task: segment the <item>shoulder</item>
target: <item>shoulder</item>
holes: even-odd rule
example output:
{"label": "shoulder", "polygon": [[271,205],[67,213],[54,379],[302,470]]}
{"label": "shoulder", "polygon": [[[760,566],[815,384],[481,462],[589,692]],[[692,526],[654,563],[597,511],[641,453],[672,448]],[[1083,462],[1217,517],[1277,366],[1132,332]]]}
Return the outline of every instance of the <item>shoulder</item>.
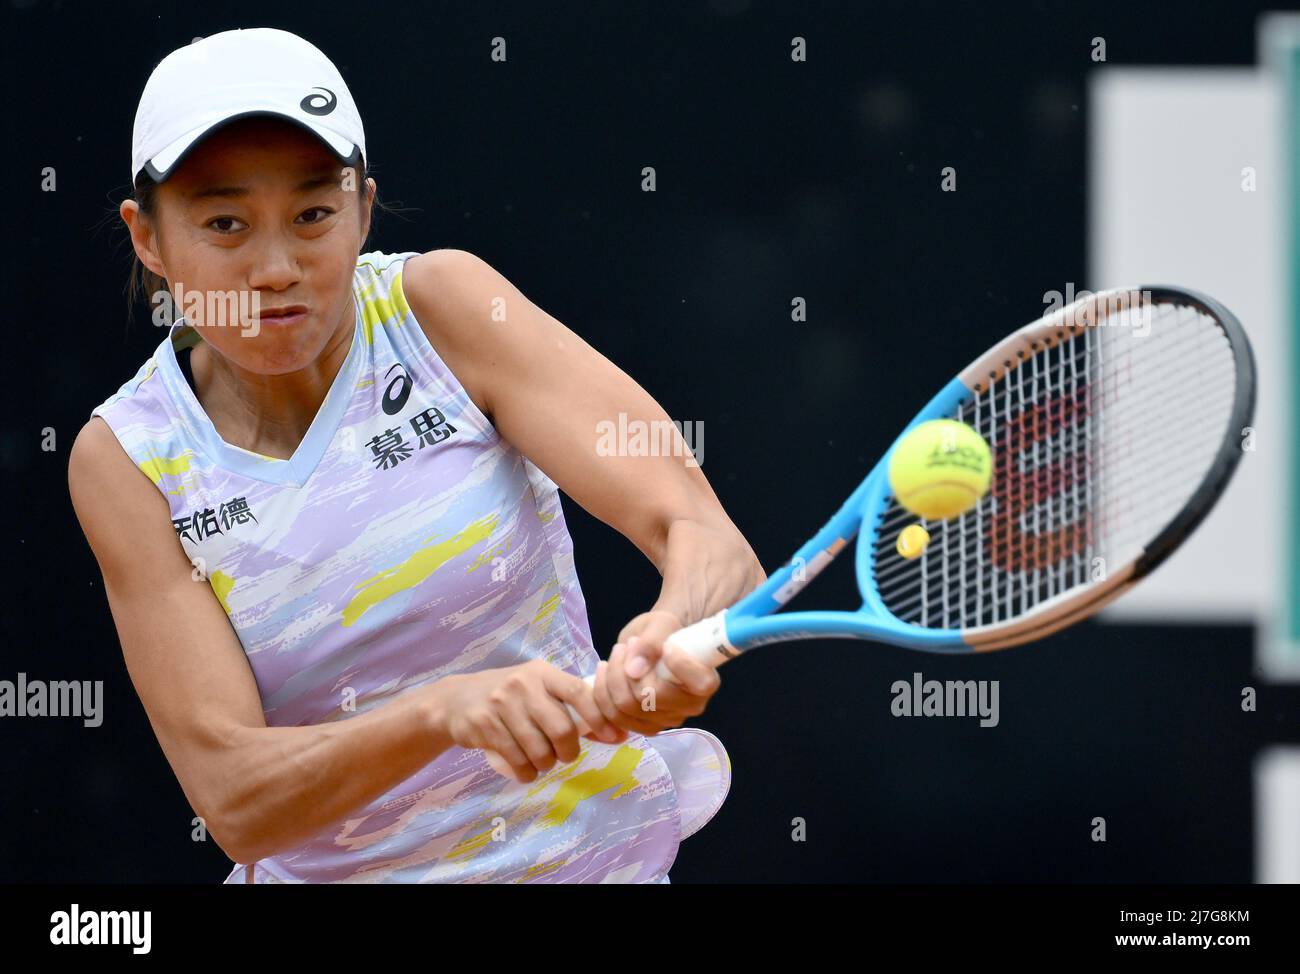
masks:
{"label": "shoulder", "polygon": [[169,506],[162,494],[127,454],[107,422],[102,417],[92,417],[79,431],[69,452],[68,467],[68,486],[75,513],[97,556],[104,562],[107,548],[116,539],[142,546],[171,532]]}
{"label": "shoulder", "polygon": [[440,249],[419,254],[406,260],[402,273],[402,288],[413,311],[425,311],[430,318],[444,319],[453,314],[459,316],[474,312],[483,297],[489,295],[494,283],[505,279],[485,261],[470,252],[454,249]]}
{"label": "shoulder", "polygon": [[76,436],[69,452],[68,467],[68,479],[74,502],[81,496],[120,497],[125,493],[166,504],[160,492],[154,488],[145,474],[130,457],[105,419],[95,415],[86,422]]}
{"label": "shoulder", "polygon": [[75,482],[88,481],[98,485],[118,472],[133,466],[108,424],[103,418],[95,416],[85,423],[75,438],[69,454],[69,482],[75,486]]}
{"label": "shoulder", "polygon": [[401,287],[411,311],[429,341],[479,408],[491,420],[491,373],[497,357],[493,347],[500,331],[491,327],[495,308],[516,292],[503,276],[482,259],[467,251],[452,249],[438,249],[408,258],[403,266]]}

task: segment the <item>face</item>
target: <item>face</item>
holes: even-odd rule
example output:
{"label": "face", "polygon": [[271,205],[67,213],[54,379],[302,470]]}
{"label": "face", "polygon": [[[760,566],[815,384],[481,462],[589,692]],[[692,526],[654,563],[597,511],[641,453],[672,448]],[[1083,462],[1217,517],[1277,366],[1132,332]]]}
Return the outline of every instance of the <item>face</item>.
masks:
{"label": "face", "polygon": [[[178,312],[199,329],[205,341],[235,366],[252,373],[270,375],[299,371],[317,360],[335,336],[350,335],[355,314],[351,288],[356,258],[370,226],[369,204],[361,214],[362,194],[355,171],[344,167],[318,138],[292,124],[269,118],[250,118],[224,127],[197,146],[158,190],[155,220],[144,218],[133,200],[122,203],[122,216],[130,228],[135,248],[144,265],[167,280]],[[305,314],[279,323],[269,316],[274,308],[305,306]]]}

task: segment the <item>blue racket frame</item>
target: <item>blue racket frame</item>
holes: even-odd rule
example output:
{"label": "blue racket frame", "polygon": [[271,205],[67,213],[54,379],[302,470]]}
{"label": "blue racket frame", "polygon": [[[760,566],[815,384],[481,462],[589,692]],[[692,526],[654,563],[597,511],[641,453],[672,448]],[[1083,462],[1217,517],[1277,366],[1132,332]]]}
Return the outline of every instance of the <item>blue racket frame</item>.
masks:
{"label": "blue racket frame", "polygon": [[[976,650],[963,640],[962,630],[922,628],[900,621],[887,610],[877,591],[873,575],[872,551],[890,494],[887,474],[890,458],[899,441],[919,423],[951,416],[972,393],[959,378],[954,378],[916,415],[877,464],[828,522],[761,586],[726,611],[724,618],[727,640],[739,651],[765,644],[803,638],[840,638],[865,639],[937,653],[968,653]],[[857,611],[778,611],[817,576],[856,535],[858,540],[855,558],[856,580],[864,602]]]}

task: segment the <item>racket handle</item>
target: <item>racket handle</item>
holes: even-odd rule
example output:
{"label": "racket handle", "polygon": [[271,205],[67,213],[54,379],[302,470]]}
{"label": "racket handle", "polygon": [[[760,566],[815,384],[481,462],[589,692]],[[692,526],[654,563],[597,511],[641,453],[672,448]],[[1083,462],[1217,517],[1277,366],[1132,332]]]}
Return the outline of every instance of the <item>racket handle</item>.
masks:
{"label": "racket handle", "polygon": [[[739,651],[726,639],[725,610],[714,615],[687,626],[670,635],[665,641],[665,648],[672,646],[709,667],[716,668],[739,655]],[[656,675],[666,681],[677,682],[662,658],[656,669]]]}

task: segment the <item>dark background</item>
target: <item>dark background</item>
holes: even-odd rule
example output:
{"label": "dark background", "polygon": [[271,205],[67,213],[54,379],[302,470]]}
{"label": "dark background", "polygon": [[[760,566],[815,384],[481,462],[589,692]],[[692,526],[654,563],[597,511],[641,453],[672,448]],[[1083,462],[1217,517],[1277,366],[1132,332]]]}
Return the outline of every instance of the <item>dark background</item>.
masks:
{"label": "dark background", "polygon": [[[221,881],[230,866],[216,844],[191,842],[191,813],[129,683],[97,569],[66,495],[67,450],[92,409],[128,379],[161,340],[143,305],[128,311],[124,291],[132,251],[115,209],[126,193],[134,106],[155,63],[191,38],[237,27],[275,26],[301,33],[336,61],[360,106],[381,199],[408,207],[403,217],[379,215],[368,248],[389,252],[454,247],[478,253],[647,388],[675,419],[704,422],[704,473],[771,571],[828,516],[937,385],[1005,332],[1042,314],[1044,291],[1090,283],[1085,265],[1087,81],[1093,37],[1105,37],[1109,64],[1255,64],[1255,17],[1280,5],[1243,2],[803,5],[741,2],[544,4],[85,4],[11,0],[5,7],[5,121],[13,168],[3,267],[9,302],[0,435],[5,518],[0,678],[104,680],[106,721],[94,731],[69,718],[0,721],[0,881]],[[672,881],[1249,881],[1253,878],[1251,760],[1269,742],[1297,741],[1297,691],[1266,687],[1252,668],[1254,632],[1245,628],[1087,626],[1010,653],[959,660],[852,642],[800,643],[758,652],[723,672],[723,688],[699,723],[728,745],[735,784],[717,818],[681,846]],[[603,653],[626,621],[652,604],[659,577],[633,546],[565,499],[593,629]],[[919,670],[926,678],[1000,679],[1002,723],[892,718],[889,685]],[[818,604],[856,606],[847,559],[816,584]],[[1260,687],[1259,713],[1241,713],[1245,685]],[[790,61],[791,37],[807,37],[808,63]],[[939,192],[942,167],[957,168],[958,192]],[[642,166],[657,168],[658,192],[640,191]],[[489,43],[505,36],[509,62],[492,63]],[[789,320],[794,296],[807,298],[808,322]],[[56,168],[58,192],[39,191],[44,166]],[[1107,819],[1108,842],[1089,840],[1094,816]],[[807,842],[790,841],[793,818],[807,820]],[[45,428],[56,431],[57,450],[39,449]]]}

